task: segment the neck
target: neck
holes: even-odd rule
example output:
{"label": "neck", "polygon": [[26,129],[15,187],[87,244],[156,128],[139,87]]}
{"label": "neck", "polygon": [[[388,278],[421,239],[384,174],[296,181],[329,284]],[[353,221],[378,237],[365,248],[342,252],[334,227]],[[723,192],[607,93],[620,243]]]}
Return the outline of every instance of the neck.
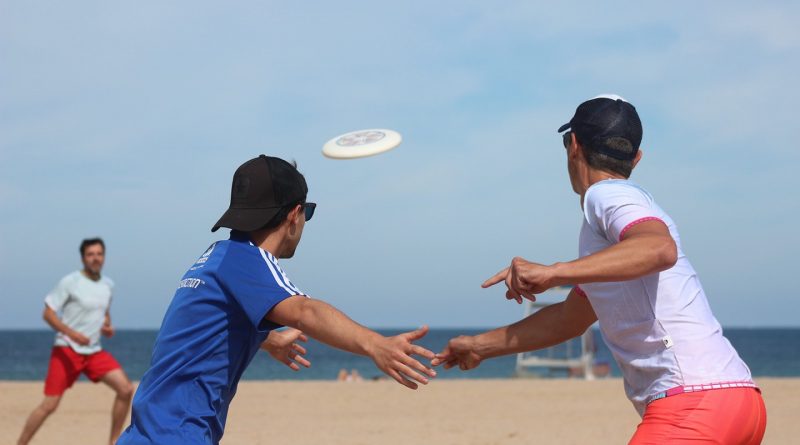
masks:
{"label": "neck", "polygon": [[100,273],[96,274],[85,268],[81,271],[86,277],[94,281],[98,281],[100,278]]}
{"label": "neck", "polygon": [[593,185],[599,182],[610,179],[628,179],[623,176],[618,174],[592,168],[584,164],[578,176],[578,192],[581,198],[581,205],[583,205],[585,195],[587,190]]}
{"label": "neck", "polygon": [[279,227],[272,229],[255,231],[248,233],[253,244],[270,253],[277,258],[281,258],[282,256],[285,237],[282,230],[283,225]]}

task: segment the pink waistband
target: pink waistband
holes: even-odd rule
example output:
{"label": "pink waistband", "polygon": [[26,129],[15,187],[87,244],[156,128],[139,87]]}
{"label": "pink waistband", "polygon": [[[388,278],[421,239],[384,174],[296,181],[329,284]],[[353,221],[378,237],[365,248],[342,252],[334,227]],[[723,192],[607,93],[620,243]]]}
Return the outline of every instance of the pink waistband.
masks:
{"label": "pink waistband", "polygon": [[695,392],[719,389],[734,388],[752,388],[759,389],[753,381],[734,381],[732,382],[724,382],[695,385],[690,385],[678,386],[653,395],[646,399],[646,404],[652,403],[654,401],[667,397],[685,393]]}

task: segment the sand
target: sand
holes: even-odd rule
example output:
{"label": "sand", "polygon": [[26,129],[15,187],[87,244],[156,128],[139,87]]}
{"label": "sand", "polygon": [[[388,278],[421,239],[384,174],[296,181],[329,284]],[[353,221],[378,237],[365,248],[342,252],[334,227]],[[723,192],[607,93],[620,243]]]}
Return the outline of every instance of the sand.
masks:
{"label": "sand", "polygon": [[[313,381],[242,382],[231,408],[223,444],[363,445],[370,444],[436,445],[537,444],[625,444],[640,419],[624,396],[621,379],[593,381],[525,379],[521,380],[438,380],[417,391],[410,391],[391,381],[346,383]],[[32,443],[70,445],[103,444],[106,439],[113,396],[111,391],[101,385],[79,382],[65,396],[59,409],[45,424]],[[762,388],[768,411],[768,425],[764,444],[798,444],[800,432],[800,379],[761,378],[756,380]],[[38,382],[6,382],[0,382],[0,444],[14,444],[27,415],[41,399],[42,384]]]}

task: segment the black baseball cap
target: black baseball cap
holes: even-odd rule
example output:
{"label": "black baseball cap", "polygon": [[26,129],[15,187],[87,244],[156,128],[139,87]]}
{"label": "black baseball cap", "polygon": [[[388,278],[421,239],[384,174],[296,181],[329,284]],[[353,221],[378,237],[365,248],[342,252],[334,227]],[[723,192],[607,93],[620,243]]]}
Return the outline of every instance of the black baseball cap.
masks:
{"label": "black baseball cap", "polygon": [[559,133],[569,129],[574,133],[582,145],[592,150],[619,160],[631,160],[635,158],[642,140],[642,127],[640,119],[634,106],[618,95],[601,95],[586,101],[579,105],[572,119],[558,129]]}
{"label": "black baseball cap", "polygon": [[225,227],[246,232],[257,230],[263,227],[283,208],[290,205],[304,203],[308,192],[307,184],[303,176],[295,166],[280,158],[263,155],[250,160],[239,166],[233,177],[230,206],[210,231],[214,232],[221,227]]}

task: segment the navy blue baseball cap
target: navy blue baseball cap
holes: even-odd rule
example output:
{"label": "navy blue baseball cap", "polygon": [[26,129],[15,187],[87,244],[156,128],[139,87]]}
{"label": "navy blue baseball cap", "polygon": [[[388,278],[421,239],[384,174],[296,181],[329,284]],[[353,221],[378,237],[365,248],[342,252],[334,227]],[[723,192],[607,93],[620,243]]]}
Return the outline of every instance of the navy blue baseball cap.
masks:
{"label": "navy blue baseball cap", "polygon": [[578,106],[572,119],[558,129],[559,133],[569,130],[573,132],[580,143],[587,148],[594,151],[619,160],[631,160],[635,158],[640,146],[643,132],[640,119],[634,106],[618,95],[601,95],[584,102]]}

